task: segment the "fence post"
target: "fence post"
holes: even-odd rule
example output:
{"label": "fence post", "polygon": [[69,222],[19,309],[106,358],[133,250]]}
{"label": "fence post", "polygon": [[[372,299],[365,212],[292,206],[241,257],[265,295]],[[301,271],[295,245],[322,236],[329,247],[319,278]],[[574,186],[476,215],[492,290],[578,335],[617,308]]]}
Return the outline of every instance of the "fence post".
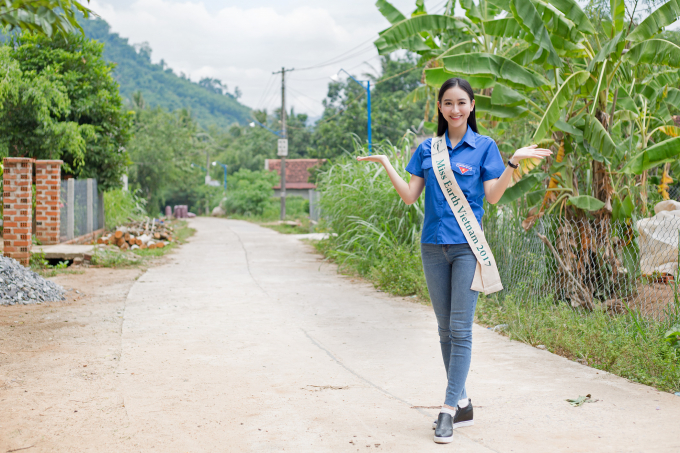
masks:
{"label": "fence post", "polygon": [[3,224],[4,256],[15,259],[25,266],[29,266],[32,240],[32,188],[33,158],[3,158],[4,171],[3,178]]}
{"label": "fence post", "polygon": [[67,239],[70,240],[74,239],[75,221],[75,179],[71,178],[67,180]]}
{"label": "fence post", "polygon": [[86,234],[91,234],[94,230],[94,208],[93,185],[93,178],[87,178],[86,183],[86,211],[87,219]]}
{"label": "fence post", "polygon": [[98,190],[98,222],[97,229],[105,228],[105,213],[104,198],[104,194],[103,192]]}
{"label": "fence post", "polygon": [[59,244],[60,228],[60,212],[59,208],[60,200],[60,172],[62,160],[35,160],[36,180],[36,236],[44,245]]}

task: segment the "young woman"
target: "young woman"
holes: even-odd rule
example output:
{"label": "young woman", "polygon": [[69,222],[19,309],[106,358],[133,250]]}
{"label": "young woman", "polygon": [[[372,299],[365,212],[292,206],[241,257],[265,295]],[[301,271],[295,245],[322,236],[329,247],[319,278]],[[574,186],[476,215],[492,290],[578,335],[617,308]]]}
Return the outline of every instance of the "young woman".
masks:
{"label": "young woman", "polygon": [[[491,253],[479,256],[481,244],[486,244],[480,225],[483,214],[483,198],[493,205],[500,200],[520,160],[531,158],[544,158],[553,152],[534,145],[516,150],[506,168],[496,144],[491,138],[479,134],[476,123],[474,94],[469,82],[460,78],[451,78],[443,84],[438,95],[438,129],[436,138],[426,140],[417,148],[406,169],[412,175],[408,184],[398,175],[385,155],[358,157],[359,161],[379,162],[384,166],[396,190],[405,203],[413,204],[425,189],[425,214],[421,242],[422,261],[427,284],[437,321],[442,354],[448,380],[444,402],[437,420],[433,425],[435,429],[434,442],[447,443],[452,441],[454,428],[473,425],[473,409],[465,388],[471,357],[472,326],[478,293],[470,287],[488,289],[481,283],[489,275],[487,267],[495,266]],[[502,288],[499,277],[496,284],[488,293]],[[454,191],[452,181],[447,181],[447,173],[458,184]],[[465,217],[465,209],[470,209],[475,216]],[[445,162],[446,150],[450,163]]]}

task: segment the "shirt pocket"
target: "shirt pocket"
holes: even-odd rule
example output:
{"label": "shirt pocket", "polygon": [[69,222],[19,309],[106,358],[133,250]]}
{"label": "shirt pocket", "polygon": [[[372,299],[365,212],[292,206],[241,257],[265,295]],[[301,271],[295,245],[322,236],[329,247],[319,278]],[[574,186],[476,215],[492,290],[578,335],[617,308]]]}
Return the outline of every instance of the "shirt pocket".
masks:
{"label": "shirt pocket", "polygon": [[477,175],[479,171],[477,166],[461,162],[452,162],[451,165],[454,172],[460,176],[469,177]]}

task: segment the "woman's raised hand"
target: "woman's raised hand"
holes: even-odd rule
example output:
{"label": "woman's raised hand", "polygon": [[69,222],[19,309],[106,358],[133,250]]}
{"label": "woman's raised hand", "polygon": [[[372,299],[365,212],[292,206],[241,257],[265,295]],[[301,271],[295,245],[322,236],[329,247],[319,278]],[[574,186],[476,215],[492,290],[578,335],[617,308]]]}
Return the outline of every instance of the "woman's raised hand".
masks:
{"label": "woman's raised hand", "polygon": [[357,157],[358,162],[359,161],[366,161],[380,163],[384,165],[385,163],[390,161],[386,155],[371,155],[369,156]]}
{"label": "woman's raised hand", "polygon": [[543,159],[553,154],[551,150],[547,149],[537,148],[538,145],[529,145],[531,146],[521,148],[516,151],[511,159],[515,165],[521,160],[525,159],[534,158]]}

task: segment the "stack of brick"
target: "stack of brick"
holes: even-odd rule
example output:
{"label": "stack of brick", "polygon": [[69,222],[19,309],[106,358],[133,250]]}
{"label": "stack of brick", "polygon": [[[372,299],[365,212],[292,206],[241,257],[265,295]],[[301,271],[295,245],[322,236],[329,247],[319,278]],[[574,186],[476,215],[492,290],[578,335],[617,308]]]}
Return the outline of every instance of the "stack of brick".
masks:
{"label": "stack of brick", "polygon": [[3,223],[4,255],[13,258],[25,266],[29,265],[30,257],[32,226],[32,192],[33,158],[3,158],[4,171],[3,178]]}
{"label": "stack of brick", "polygon": [[60,239],[60,191],[61,177],[60,172],[62,160],[35,160],[36,176],[36,237],[44,245],[58,244]]}

